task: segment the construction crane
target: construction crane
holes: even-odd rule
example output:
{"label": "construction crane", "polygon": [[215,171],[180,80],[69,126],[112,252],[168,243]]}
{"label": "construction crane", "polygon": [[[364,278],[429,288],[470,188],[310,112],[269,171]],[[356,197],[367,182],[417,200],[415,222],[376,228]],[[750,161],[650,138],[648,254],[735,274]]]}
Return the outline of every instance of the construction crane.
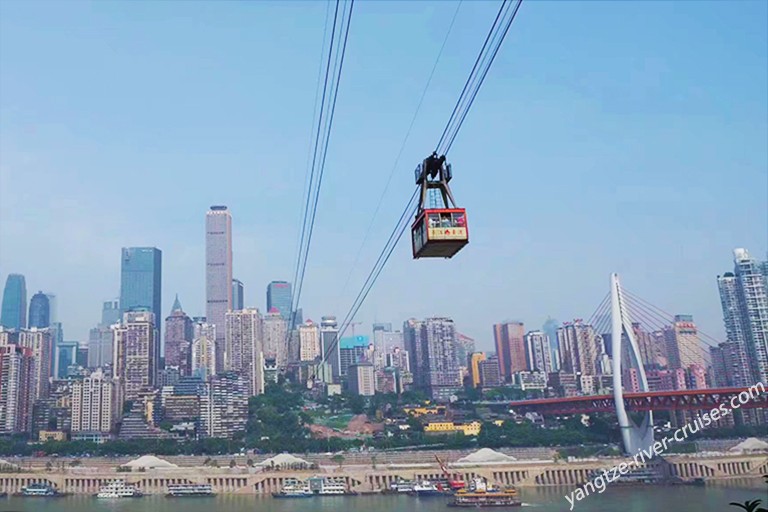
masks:
{"label": "construction crane", "polygon": [[447,480],[449,487],[453,490],[457,490],[465,488],[467,484],[462,480],[458,480],[451,477],[454,476],[450,474],[447,468],[441,460],[437,455],[434,456]]}

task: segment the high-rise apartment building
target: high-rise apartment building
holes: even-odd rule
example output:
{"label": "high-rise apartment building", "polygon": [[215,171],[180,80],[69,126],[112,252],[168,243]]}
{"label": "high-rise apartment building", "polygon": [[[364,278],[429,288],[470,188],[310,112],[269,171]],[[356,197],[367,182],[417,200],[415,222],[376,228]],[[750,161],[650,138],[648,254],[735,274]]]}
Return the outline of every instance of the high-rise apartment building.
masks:
{"label": "high-rise apartment building", "polygon": [[664,327],[664,334],[666,342],[666,352],[670,369],[676,369],[678,368],[687,369],[694,365],[702,367],[706,367],[707,363],[705,359],[706,350],[701,343],[698,334],[697,328],[691,315],[675,315],[672,326]]}
{"label": "high-rise apartment building", "polygon": [[530,331],[525,336],[525,341],[527,368],[530,371],[535,371],[549,373],[554,371],[551,361],[551,353],[549,347],[549,341],[547,335],[541,331]]}
{"label": "high-rise apartment building", "polygon": [[207,323],[203,318],[195,318],[193,328],[193,337],[191,357],[191,375],[200,379],[205,380],[216,374],[216,329],[214,325]]}
{"label": "high-rise apartment building", "polygon": [[[267,311],[271,312],[276,309],[283,317],[286,321],[290,321],[291,317],[292,299],[292,290],[291,283],[284,281],[273,281],[268,284],[266,297],[267,301]],[[303,323],[303,320],[299,320],[299,323]]]}
{"label": "high-rise apartment building", "polygon": [[206,215],[206,314],[207,322],[216,325],[216,342],[217,372],[223,368],[223,360],[226,329],[225,324],[225,315],[232,307],[233,253],[232,252],[232,217],[226,206],[211,206]]}
{"label": "high-rise apartment building", "polygon": [[479,362],[480,380],[480,387],[487,388],[498,387],[502,385],[502,381],[500,371],[500,361],[497,356],[493,355],[488,357],[484,360]]}
{"label": "high-rise apartment building", "polygon": [[114,344],[113,353],[113,375],[119,378],[123,383],[125,400],[135,400],[141,397],[142,391],[152,387],[155,383],[157,373],[159,354],[159,344],[156,337],[155,320],[154,314],[150,311],[131,311],[124,314],[123,323],[112,327]]}
{"label": "high-rise apartment building", "polygon": [[288,362],[288,322],[276,308],[274,308],[264,316],[262,324],[263,326],[263,347],[265,359],[274,360],[276,365],[280,368],[284,368]]}
{"label": "high-rise apartment building", "polygon": [[335,316],[323,316],[321,320],[320,331],[320,357],[325,358],[325,362],[330,370],[331,375],[323,375],[322,380],[327,383],[340,383],[340,350],[338,324]]}
{"label": "high-rise apartment building", "polygon": [[38,399],[47,398],[49,389],[49,380],[53,375],[53,371],[55,367],[55,355],[52,337],[49,329],[41,329],[33,328],[31,329],[22,329],[18,331],[18,345],[30,349],[35,359],[34,370],[34,399]]}
{"label": "high-rise apartment building", "polygon": [[458,359],[456,333],[455,326],[452,319],[435,317],[426,319],[421,325],[419,342],[425,355],[425,379],[426,389],[434,400],[446,401],[453,395],[459,391],[463,384],[460,367],[461,363]]}
{"label": "high-rise apartment building", "polygon": [[222,374],[212,376],[206,384],[205,391],[201,397],[200,406],[201,433],[203,437],[232,439],[236,434],[244,433],[248,417],[248,384],[245,378],[235,373],[227,372]]}
{"label": "high-rise apartment building", "polygon": [[567,374],[598,375],[599,361],[604,351],[604,344],[601,336],[596,333],[592,325],[586,324],[579,321],[568,322],[557,330],[558,343],[560,352],[561,370]]}
{"label": "high-rise apartment building", "polygon": [[413,376],[413,385],[418,388],[424,388],[426,371],[425,368],[425,357],[422,344],[420,343],[421,321],[413,318],[406,320],[403,324],[403,342],[409,357],[409,361],[411,372]]}
{"label": "high-rise apartment building", "polygon": [[180,375],[187,376],[191,374],[191,345],[193,337],[193,324],[191,319],[183,310],[177,295],[174,302],[170,316],[166,317],[165,322],[165,338],[164,355],[166,368],[171,367],[178,368]]}
{"label": "high-rise apartment building", "polygon": [[751,386],[754,382],[768,382],[768,293],[763,263],[757,261],[751,257],[746,249],[739,248],[734,250],[734,273],[729,272],[717,277],[727,338],[729,342],[742,344],[749,361]]}
{"label": "high-rise apartment building", "polygon": [[249,397],[263,393],[264,388],[263,367],[263,341],[261,321],[261,313],[256,309],[245,309],[238,311],[231,311],[225,314],[226,329],[225,338],[224,371],[234,372],[244,376],[247,381]]}
{"label": "high-rise apartment building", "polygon": [[355,395],[368,396],[373,396],[375,393],[375,377],[374,366],[370,363],[362,362],[350,366],[348,369],[348,379],[350,392]]}
{"label": "high-rise apartment building", "polygon": [[710,352],[713,375],[713,387],[747,387],[752,385],[751,378],[751,369],[744,344],[737,342],[730,341],[721,343],[716,347],[711,347]]}
{"label": "high-rise apartment building", "polygon": [[25,278],[22,274],[9,274],[6,280],[0,313],[0,325],[10,329],[21,329],[27,327],[27,294]]}
{"label": "high-rise apartment building", "polygon": [[502,380],[509,381],[513,373],[520,371],[525,371],[527,367],[525,349],[525,331],[523,322],[508,322],[494,325],[494,337],[497,356],[500,362],[500,371]]}
{"label": "high-rise apartment building", "polygon": [[318,325],[314,324],[311,320],[307,320],[304,324],[298,327],[299,345],[299,361],[313,361],[320,356],[320,330]]}
{"label": "high-rise apartment building", "polygon": [[119,305],[121,309],[121,314],[130,311],[144,310],[152,312],[154,316],[155,328],[159,330],[158,322],[163,318],[161,308],[162,286],[162,251],[154,247],[131,247],[122,249],[121,268],[121,281]]}
{"label": "high-rise apartment building", "polygon": [[50,326],[50,302],[48,296],[41,291],[32,296],[29,306],[29,314],[28,319],[29,327],[46,328]]}
{"label": "high-rise apartment building", "polygon": [[242,282],[237,279],[232,279],[232,310],[240,310],[244,309],[244,286]]}
{"label": "high-rise apartment building", "polygon": [[120,398],[120,387],[115,380],[105,375],[100,369],[81,380],[76,380],[72,383],[71,396],[71,432],[87,431],[109,433],[113,430],[122,410],[122,404]]}
{"label": "high-rise apartment building", "polygon": [[468,360],[468,365],[470,382],[472,386],[476,388],[479,387],[481,382],[480,365],[481,362],[486,360],[486,354],[482,352],[476,352],[469,355]]}
{"label": "high-rise apartment building", "polygon": [[35,398],[34,391],[36,386],[35,377],[35,358],[30,348],[20,346],[16,344],[0,344],[0,434],[26,433],[31,430],[32,409]]}

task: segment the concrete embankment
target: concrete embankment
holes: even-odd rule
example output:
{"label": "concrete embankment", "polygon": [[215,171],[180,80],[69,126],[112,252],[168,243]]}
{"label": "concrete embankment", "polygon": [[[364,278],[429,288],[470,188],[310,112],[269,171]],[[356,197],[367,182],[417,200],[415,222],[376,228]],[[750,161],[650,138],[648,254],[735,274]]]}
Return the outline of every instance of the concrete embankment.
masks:
{"label": "concrete embankment", "polygon": [[[216,493],[263,494],[278,491],[289,477],[303,479],[316,475],[332,476],[344,479],[350,489],[360,492],[377,492],[388,488],[391,483],[399,479],[438,479],[444,476],[434,458],[434,452],[417,452],[391,458],[387,456],[365,454],[367,460],[363,463],[356,457],[344,456],[344,460],[331,461],[331,456],[304,457],[312,466],[305,469],[257,466],[264,456],[250,458],[253,466],[247,465],[249,456],[223,456],[215,459],[220,467],[203,466],[206,457],[162,458],[178,467],[158,467],[134,468],[130,471],[117,469],[130,458],[84,458],[72,467],[73,459],[30,458],[10,461],[21,466],[13,472],[0,473],[0,491],[13,493],[34,482],[47,483],[66,493],[92,494],[112,479],[123,479],[148,494],[164,494],[169,484],[188,483],[210,483]],[[458,464],[449,464],[450,473],[466,480],[479,476],[502,485],[529,486],[545,486],[576,485],[587,480],[591,471],[618,465],[624,458],[600,458],[563,461],[526,459],[517,457],[517,461]],[[703,454],[670,456],[655,462],[665,474],[685,479],[702,478],[709,480],[737,478],[756,478],[768,472],[768,453],[749,454]],[[447,453],[441,452],[445,461],[458,460]],[[236,467],[229,467],[233,459]]]}

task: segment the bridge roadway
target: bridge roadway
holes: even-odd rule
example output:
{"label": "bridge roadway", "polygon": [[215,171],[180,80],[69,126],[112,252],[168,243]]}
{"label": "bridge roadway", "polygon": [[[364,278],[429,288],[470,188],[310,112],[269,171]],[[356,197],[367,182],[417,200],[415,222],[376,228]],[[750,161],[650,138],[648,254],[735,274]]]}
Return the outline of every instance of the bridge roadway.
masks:
{"label": "bridge roadway", "polygon": [[[253,494],[267,494],[279,490],[288,478],[304,479],[318,475],[342,478],[350,489],[360,492],[379,492],[400,478],[411,480],[443,478],[442,473],[436,463],[405,463],[407,464],[322,466],[314,470],[274,470],[252,467],[219,468],[201,467],[183,467],[127,472],[118,472],[116,467],[85,466],[52,470],[40,469],[24,469],[19,473],[0,473],[0,491],[14,493],[34,482],[47,483],[66,493],[91,494],[98,492],[99,488],[114,479],[124,479],[147,494],[165,494],[168,484],[189,483],[210,483],[216,493]],[[449,463],[449,470],[453,476],[467,480],[476,477],[484,477],[495,483],[522,487],[529,486],[572,486],[586,481],[592,471],[612,467],[628,459],[618,458],[595,458],[568,461],[540,460],[521,460],[513,462],[457,465]],[[689,479],[700,477],[709,480],[740,478],[757,478],[768,472],[768,452],[753,454],[675,455],[652,461],[666,475]],[[85,464],[97,461],[89,459]]]}
{"label": "bridge roadway", "polygon": [[[749,392],[748,388],[713,388],[707,389],[624,393],[625,407],[630,411],[685,410],[700,410],[707,411],[724,404],[729,408],[731,399],[743,392]],[[587,395],[574,397],[537,399],[509,402],[504,403],[518,413],[537,412],[544,415],[601,412],[612,413],[616,411],[613,395]],[[768,393],[760,393],[751,400],[739,407],[743,409],[768,409]]]}

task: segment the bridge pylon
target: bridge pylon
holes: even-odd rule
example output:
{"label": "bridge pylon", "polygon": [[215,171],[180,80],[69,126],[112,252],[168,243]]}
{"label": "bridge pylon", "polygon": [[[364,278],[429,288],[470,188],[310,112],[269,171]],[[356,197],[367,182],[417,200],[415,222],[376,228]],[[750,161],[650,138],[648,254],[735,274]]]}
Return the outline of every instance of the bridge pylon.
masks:
{"label": "bridge pylon", "polygon": [[610,278],[611,286],[611,309],[612,331],[611,339],[612,353],[613,387],[614,401],[625,452],[631,455],[636,453],[641,449],[649,450],[654,442],[652,412],[645,412],[639,425],[634,422],[627,414],[624,403],[622,380],[622,349],[626,339],[627,344],[628,360],[631,366],[637,370],[640,392],[650,392],[638,345],[635,339],[631,321],[627,309],[627,304],[624,298],[618,274],[612,273]]}

